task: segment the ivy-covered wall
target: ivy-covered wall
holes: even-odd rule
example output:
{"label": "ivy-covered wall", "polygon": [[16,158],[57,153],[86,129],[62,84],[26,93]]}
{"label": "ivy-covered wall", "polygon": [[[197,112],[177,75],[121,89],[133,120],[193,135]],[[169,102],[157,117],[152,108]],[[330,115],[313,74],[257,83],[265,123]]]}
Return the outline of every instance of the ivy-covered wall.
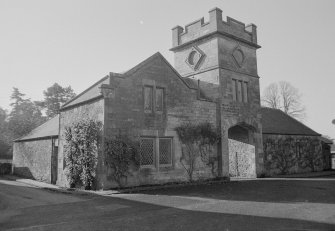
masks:
{"label": "ivy-covered wall", "polygon": [[325,165],[322,150],[322,146],[321,142],[318,137],[312,136],[279,135],[273,135],[263,134],[264,160],[265,171],[266,175],[290,174],[297,173],[307,172],[322,171],[325,167]]}

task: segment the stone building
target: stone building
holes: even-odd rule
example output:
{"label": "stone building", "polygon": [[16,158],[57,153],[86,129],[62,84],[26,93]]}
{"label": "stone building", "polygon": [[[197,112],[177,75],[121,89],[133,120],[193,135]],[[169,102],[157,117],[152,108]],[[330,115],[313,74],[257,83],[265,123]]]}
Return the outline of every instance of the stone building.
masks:
{"label": "stone building", "polygon": [[57,160],[58,148],[59,120],[59,116],[56,116],[43,124],[36,128],[26,135],[14,141],[13,148],[13,162],[12,160],[14,174],[46,182],[55,184],[57,177]]}
{"label": "stone building", "polygon": [[[45,145],[45,156],[51,169],[57,169],[57,185],[68,186],[64,171],[64,133],[66,128],[78,120],[85,118],[93,119],[101,122],[103,126],[103,138],[114,136],[121,133],[139,141],[141,145],[141,167],[128,178],[128,185],[151,184],[187,180],[187,175],[180,161],[182,153],[182,145],[174,128],[186,122],[196,123],[209,122],[221,132],[221,139],[217,147],[217,171],[219,176],[252,178],[264,174],[262,130],[262,113],[260,103],[260,91],[256,52],[258,48],[256,26],[252,24],[247,26],[243,23],[229,17],[223,22],[221,9],[215,8],[209,11],[209,21],[205,23],[203,18],[182,27],[178,26],[172,29],[172,46],[171,50],[174,54],[174,67],[158,52],[124,73],[111,73],[68,102],[61,108],[58,127],[54,130],[58,136],[57,162],[51,161],[52,167],[49,163],[55,154],[50,154],[55,144],[54,133],[35,142],[31,150],[26,139],[17,140],[14,145],[14,170],[24,166],[21,155],[31,155],[33,159],[40,158],[31,152],[43,141]],[[104,151],[100,150],[98,155],[97,176],[97,188],[109,188],[115,186],[106,163]],[[198,167],[194,175],[196,179],[213,177],[209,167],[198,161]],[[47,173],[45,178],[38,179],[54,182]],[[31,169],[36,166],[25,164]],[[44,127],[49,126],[47,121]],[[41,174],[35,173],[34,177]]]}
{"label": "stone building", "polygon": [[310,128],[281,111],[281,110],[269,108],[262,108],[261,111],[262,116],[264,157],[265,173],[267,175],[287,174],[326,170],[330,168],[330,148],[329,146],[332,142]]}

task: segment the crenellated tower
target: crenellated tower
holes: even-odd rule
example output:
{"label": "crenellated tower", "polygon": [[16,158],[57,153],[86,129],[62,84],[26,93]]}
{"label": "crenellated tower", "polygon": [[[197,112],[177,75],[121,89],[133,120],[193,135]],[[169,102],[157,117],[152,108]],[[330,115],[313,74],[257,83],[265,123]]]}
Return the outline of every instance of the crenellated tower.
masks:
{"label": "crenellated tower", "polygon": [[[254,166],[255,174],[261,174],[263,166],[262,130],[260,108],[260,97],[259,78],[257,70],[257,62],[256,51],[260,47],[257,42],[257,27],[253,24],[245,25],[245,24],[227,16],[226,22],[222,20],[222,10],[215,8],[209,11],[209,21],[205,23],[204,18],[195,21],[183,27],[177,26],[172,29],[172,47],[170,50],[174,52],[174,61],[175,69],[179,72],[182,77],[194,79],[198,80],[199,87],[208,95],[216,101],[221,108],[218,115],[217,120],[222,132],[222,146],[220,147],[222,154],[223,175],[227,175],[229,159],[234,158],[235,153],[228,148],[228,140],[233,140],[250,145],[255,148],[254,154],[249,155],[252,160],[250,166]],[[233,156],[228,157],[226,153]]]}
{"label": "crenellated tower", "polygon": [[181,26],[177,26],[172,29],[172,47],[171,49],[174,53],[175,69],[184,77],[199,79],[206,82],[218,84],[222,75],[222,70],[226,70],[244,74],[251,76],[258,77],[257,72],[256,50],[261,47],[257,43],[257,30],[255,25],[251,24],[247,26],[243,23],[227,16],[227,21],[222,21],[222,10],[215,8],[209,11],[209,22],[204,22],[204,17],[187,25],[183,29]]}

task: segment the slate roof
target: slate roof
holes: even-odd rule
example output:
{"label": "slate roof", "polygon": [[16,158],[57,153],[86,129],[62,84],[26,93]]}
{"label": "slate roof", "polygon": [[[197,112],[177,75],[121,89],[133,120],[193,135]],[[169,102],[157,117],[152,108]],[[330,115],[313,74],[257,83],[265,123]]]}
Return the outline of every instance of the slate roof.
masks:
{"label": "slate roof", "polygon": [[103,84],[107,84],[109,83],[109,79],[108,76],[105,76],[105,77],[101,79],[97,82],[84,91],[73,98],[67,102],[62,106],[62,109],[78,104],[82,103],[95,98],[101,96],[100,90],[100,86]]}
{"label": "slate roof", "polygon": [[15,140],[14,141],[14,142],[18,142],[22,141],[31,140],[37,139],[50,137],[54,137],[58,136],[59,130],[59,115],[58,115],[47,121],[41,125],[32,130],[31,132]]}
{"label": "slate roof", "polygon": [[263,134],[273,134],[296,135],[317,136],[321,136],[321,135],[305,125],[297,120],[286,114],[282,111],[278,109],[275,109],[264,107],[261,110],[262,118],[262,122]]}

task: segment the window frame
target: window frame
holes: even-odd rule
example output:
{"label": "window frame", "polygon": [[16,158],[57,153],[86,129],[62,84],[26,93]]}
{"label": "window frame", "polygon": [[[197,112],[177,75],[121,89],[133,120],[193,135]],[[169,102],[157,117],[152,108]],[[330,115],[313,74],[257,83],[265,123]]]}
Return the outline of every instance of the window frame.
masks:
{"label": "window frame", "polygon": [[[154,101],[154,86],[148,85],[144,85],[143,90],[143,107],[144,113],[150,113],[150,114],[154,112],[154,106],[155,108]],[[146,93],[146,89],[150,89],[151,91],[151,97],[148,98],[151,98],[151,102],[150,105],[151,109],[146,109],[146,98],[147,100]]]}
{"label": "window frame", "polygon": [[[233,102],[238,103],[243,103],[245,104],[249,102],[249,83],[250,82],[237,79],[232,78],[232,96]],[[239,88],[240,86],[240,90]]]}
{"label": "window frame", "polygon": [[[157,153],[158,159],[158,163],[159,167],[172,167],[173,165],[173,137],[157,137],[158,141]],[[160,140],[169,140],[170,142],[170,163],[168,164],[161,164],[160,161],[161,154],[160,149],[161,145],[160,144]]]}
{"label": "window frame", "polygon": [[[155,98],[154,96],[155,100],[155,112],[158,113],[163,113],[164,109],[165,95],[165,88],[161,87],[155,87]],[[157,107],[157,92],[160,91],[162,92],[161,103],[161,110],[158,110]]]}
{"label": "window frame", "polygon": [[[157,160],[155,152],[157,144],[156,146],[156,137],[152,137],[144,136],[142,137],[140,137],[140,168],[155,168],[156,166],[156,160]],[[141,161],[142,159],[141,150],[142,140],[146,140],[144,139],[148,140],[152,140],[153,142],[153,153],[152,155],[153,163],[151,164],[142,165]]]}
{"label": "window frame", "polygon": [[[154,136],[141,136],[140,139],[140,169],[144,169],[147,168],[151,169],[155,169],[159,171],[160,168],[164,169],[165,168],[172,168],[174,165],[174,138],[171,136],[164,136],[162,137],[158,136],[152,137]],[[153,164],[147,165],[142,165],[141,160],[141,148],[142,140],[145,139],[149,139],[153,141]],[[165,139],[170,140],[170,163],[168,164],[160,164],[160,155],[161,157],[160,148],[160,141],[161,139]]]}

